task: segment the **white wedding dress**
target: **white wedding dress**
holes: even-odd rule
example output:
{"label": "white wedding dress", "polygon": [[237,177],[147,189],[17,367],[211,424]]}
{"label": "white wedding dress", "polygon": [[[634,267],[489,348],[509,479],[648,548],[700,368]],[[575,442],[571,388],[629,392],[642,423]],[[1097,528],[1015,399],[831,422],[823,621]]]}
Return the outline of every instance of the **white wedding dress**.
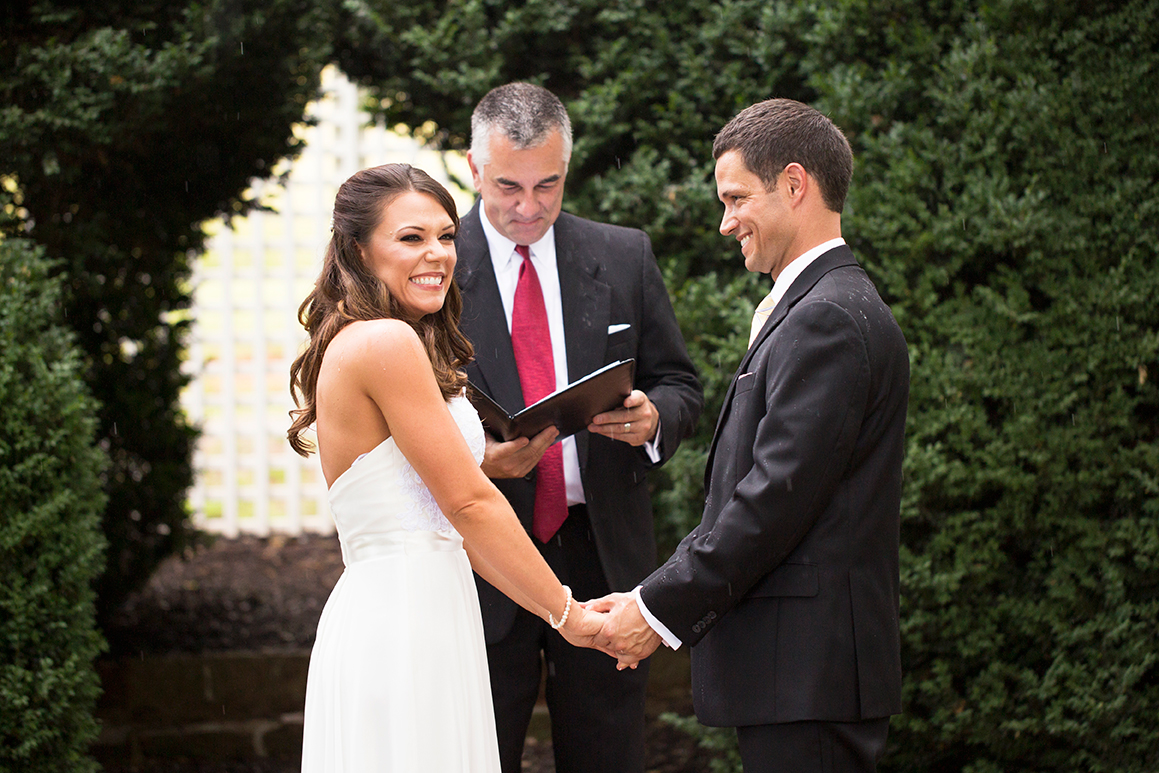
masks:
{"label": "white wedding dress", "polygon": [[[322,612],[309,666],[304,721],[302,773],[424,773],[499,773],[498,751],[480,611],[472,571],[460,537],[441,512],[427,488],[390,437],[346,470],[328,490],[342,548],[345,569]],[[484,437],[478,415],[465,397],[457,396],[447,404],[478,462],[483,457]]]}

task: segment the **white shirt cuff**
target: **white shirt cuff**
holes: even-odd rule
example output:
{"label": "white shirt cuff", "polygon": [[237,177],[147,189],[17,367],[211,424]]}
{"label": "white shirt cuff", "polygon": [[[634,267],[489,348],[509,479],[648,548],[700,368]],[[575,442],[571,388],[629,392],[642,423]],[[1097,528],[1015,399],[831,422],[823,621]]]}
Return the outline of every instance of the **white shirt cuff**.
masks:
{"label": "white shirt cuff", "polygon": [[650,441],[647,442],[642,446],[650,460],[654,464],[658,464],[661,460],[660,443],[662,438],[660,421],[658,417],[655,437]]}
{"label": "white shirt cuff", "polygon": [[642,586],[636,586],[630,594],[636,602],[641,613],[647,623],[661,638],[666,646],[674,650],[678,649],[682,643],[674,634],[649,611],[644,602],[640,591]]}

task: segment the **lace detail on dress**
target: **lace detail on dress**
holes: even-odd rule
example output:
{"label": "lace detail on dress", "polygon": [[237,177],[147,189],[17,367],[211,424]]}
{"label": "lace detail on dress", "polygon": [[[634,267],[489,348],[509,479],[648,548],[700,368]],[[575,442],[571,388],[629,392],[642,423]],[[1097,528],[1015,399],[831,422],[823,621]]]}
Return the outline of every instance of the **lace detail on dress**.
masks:
{"label": "lace detail on dress", "polygon": [[477,463],[481,463],[484,457],[485,449],[485,433],[480,419],[476,410],[465,395],[452,399],[449,406]]}
{"label": "lace detail on dress", "polygon": [[452,532],[453,527],[440,510],[433,496],[411,464],[404,461],[401,470],[401,480],[405,493],[412,504],[399,512],[399,520],[406,531],[423,531]]}
{"label": "lace detail on dress", "polygon": [[[404,490],[413,506],[407,507],[399,514],[400,523],[408,531],[424,531],[447,532],[453,531],[453,527],[439,508],[431,492],[411,464],[403,459],[401,470],[401,478]],[[465,396],[461,395],[449,401],[448,406],[477,463],[481,463],[485,447],[484,431],[476,411]]]}

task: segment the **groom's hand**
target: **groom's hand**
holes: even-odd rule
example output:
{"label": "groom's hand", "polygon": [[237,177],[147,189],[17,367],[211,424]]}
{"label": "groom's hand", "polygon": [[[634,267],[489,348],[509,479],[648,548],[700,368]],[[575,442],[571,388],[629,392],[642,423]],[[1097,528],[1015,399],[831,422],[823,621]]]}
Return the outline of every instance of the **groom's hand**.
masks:
{"label": "groom's hand", "polygon": [[600,649],[614,654],[618,661],[617,669],[636,668],[638,662],[652,654],[662,641],[660,636],[647,624],[632,594],[614,593],[586,604],[586,608],[609,613],[597,639]]}
{"label": "groom's hand", "polygon": [[558,438],[559,430],[554,426],[549,426],[532,438],[519,437],[511,441],[503,442],[494,439],[490,434],[486,434],[486,445],[484,458],[481,464],[481,469],[487,477],[492,479],[525,477],[533,470],[548,448]]}

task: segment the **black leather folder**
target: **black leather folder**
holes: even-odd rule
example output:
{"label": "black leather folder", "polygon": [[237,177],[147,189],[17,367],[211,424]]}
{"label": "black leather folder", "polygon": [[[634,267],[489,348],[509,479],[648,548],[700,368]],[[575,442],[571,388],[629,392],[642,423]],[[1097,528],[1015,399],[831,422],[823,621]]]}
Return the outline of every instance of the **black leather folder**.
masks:
{"label": "black leather folder", "polygon": [[594,416],[622,406],[624,400],[632,391],[635,359],[628,359],[609,364],[576,381],[512,415],[474,384],[470,384],[468,395],[486,428],[499,439],[507,441],[520,437],[532,437],[551,425],[558,427],[561,439],[586,428]]}

